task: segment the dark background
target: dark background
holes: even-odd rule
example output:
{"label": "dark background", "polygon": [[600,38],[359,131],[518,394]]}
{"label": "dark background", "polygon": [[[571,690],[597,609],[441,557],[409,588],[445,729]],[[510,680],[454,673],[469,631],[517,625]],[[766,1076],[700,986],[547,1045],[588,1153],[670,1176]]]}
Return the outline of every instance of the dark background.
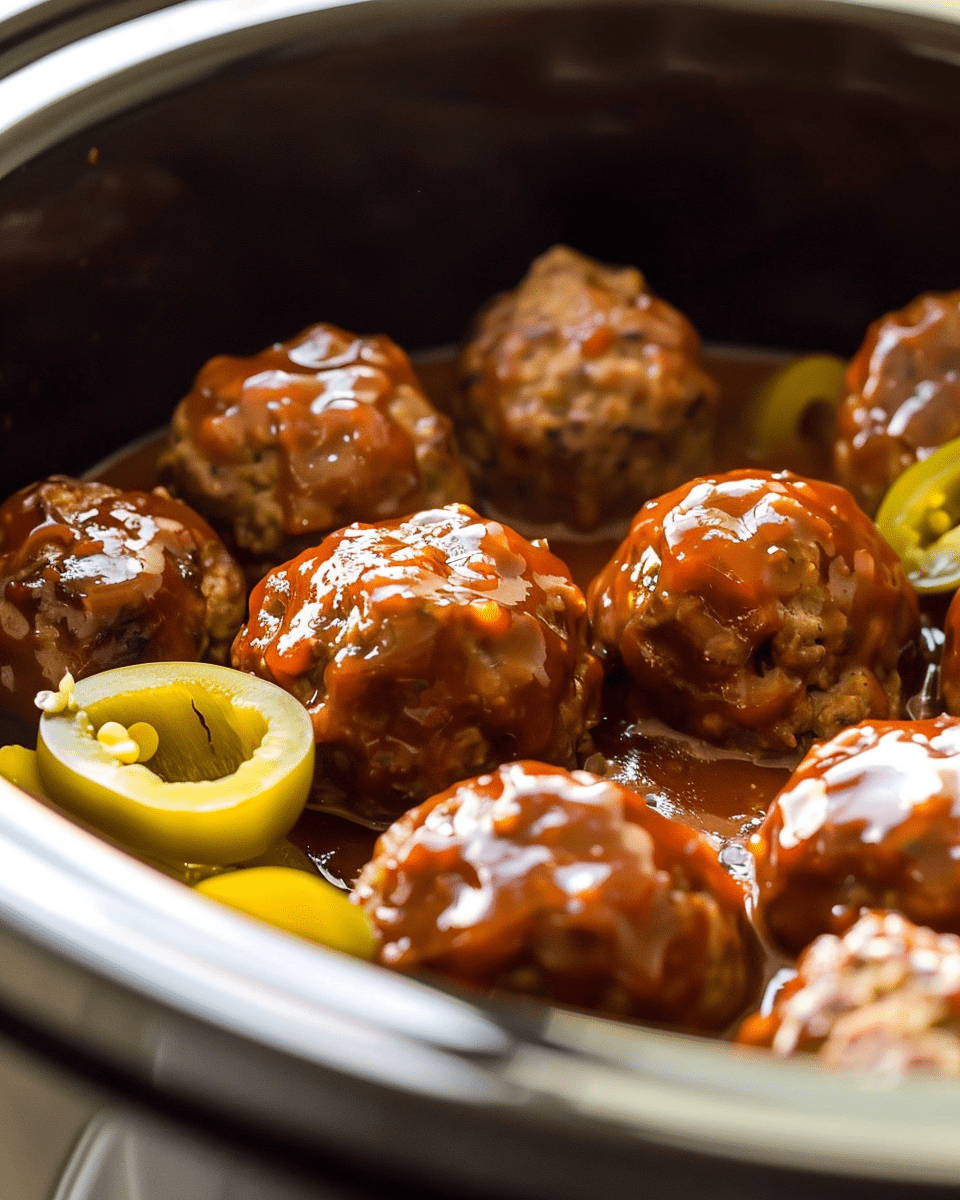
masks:
{"label": "dark background", "polygon": [[0,478],[7,492],[55,469],[76,472],[135,435],[165,422],[199,366],[215,352],[250,353],[319,319],[391,335],[409,350],[458,340],[480,302],[518,280],[532,257],[559,240],[607,260],[638,264],[655,290],[690,315],[706,340],[852,354],[869,321],[922,291],[960,285],[960,244],[953,232],[960,203],[960,70],[896,33],[786,17],[734,14],[668,2],[438,17],[413,31],[263,59],[138,110],[56,149],[0,183]]}

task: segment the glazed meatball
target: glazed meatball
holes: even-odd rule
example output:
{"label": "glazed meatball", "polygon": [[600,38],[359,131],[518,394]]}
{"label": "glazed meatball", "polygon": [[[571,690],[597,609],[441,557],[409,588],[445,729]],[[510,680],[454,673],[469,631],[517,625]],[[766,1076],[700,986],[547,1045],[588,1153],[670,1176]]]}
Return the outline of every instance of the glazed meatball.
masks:
{"label": "glazed meatball", "polygon": [[698,336],[687,318],[650,292],[638,269],[607,267],[562,245],[538,258],[517,289],[494,300],[480,317],[460,360],[461,392],[457,406],[457,428],[467,457],[495,506],[538,522],[562,522],[582,531],[628,520],[644,500],[697,474],[704,466],[719,398],[715,384],[700,368]]}
{"label": "glazed meatball", "polygon": [[820,933],[841,933],[854,923],[863,907],[896,909],[914,921],[942,932],[960,933],[960,720],[946,716],[918,721],[865,722],[813,747],[772,805],[764,822],[749,844],[757,862],[758,914],[771,936],[788,951],[798,951]]}
{"label": "glazed meatball", "polygon": [[951,715],[960,716],[960,592],[956,592],[949,605],[944,622],[944,641],[940,669],[940,690],[944,707]]}
{"label": "glazed meatball", "polygon": [[846,375],[847,396],[840,406],[834,454],[836,475],[869,514],[875,513],[885,493],[896,478],[916,460],[925,458],[944,442],[960,436],[960,291],[942,294],[925,293],[899,311],[887,315],[872,324]]}
{"label": "glazed meatball", "polygon": [[686,1028],[719,1029],[748,1004],[756,979],[755,942],[744,916],[744,897],[701,834],[654,812],[638,794],[584,771],[567,772],[536,762],[514,762],[450,788],[405,815],[380,837],[373,859],[362,871],[352,896],[373,919],[382,962],[404,970],[432,969],[465,983],[524,992],[621,1016],[657,1019]]}
{"label": "glazed meatball", "polygon": [[450,506],[379,525],[355,524],[330,536],[319,546],[268,574],[252,592],[250,621],[233,646],[233,666],[272,680],[301,699],[311,714],[316,737],[318,801],[380,826],[456,780],[515,757],[532,755],[565,766],[576,766],[578,747],[597,718],[602,670],[586,647],[585,600],[559,559],[494,520],[484,520],[466,506]]}
{"label": "glazed meatball", "polygon": [[627,669],[638,712],[653,711],[674,727],[721,744],[753,751],[788,751],[864,718],[898,716],[901,700],[900,655],[918,633],[918,602],[894,552],[844,489],[789,474],[742,470],[695,481],[643,506],[613,559],[594,581],[589,596],[594,648],[612,666]]}
{"label": "glazed meatball", "polygon": [[173,416],[172,443],[160,462],[161,479],[211,521],[226,540],[262,571],[317,543],[326,534],[355,520],[376,521],[455,501],[470,501],[469,483],[454,444],[450,423],[428,401],[405,353],[385,336],[361,337],[324,323],[310,327],[294,339],[247,358],[216,356],[205,365]]}
{"label": "glazed meatball", "polygon": [[223,662],[245,613],[245,590],[242,574],[216,534],[196,513],[164,492],[121,491],[103,484],[53,477],[12,495],[0,508],[0,708],[34,724],[40,715],[32,703],[37,691],[56,688],[66,671],[79,679],[107,669],[138,662],[210,659]]}
{"label": "glazed meatball", "polygon": [[769,1047],[780,1056],[810,1051],[831,1067],[877,1069],[893,1075],[915,1069],[954,1074],[960,1073],[960,938],[915,925],[898,913],[867,911],[844,936],[822,935],[801,955],[796,976],[781,989],[769,1011],[746,1019],[736,1038],[743,1043]]}

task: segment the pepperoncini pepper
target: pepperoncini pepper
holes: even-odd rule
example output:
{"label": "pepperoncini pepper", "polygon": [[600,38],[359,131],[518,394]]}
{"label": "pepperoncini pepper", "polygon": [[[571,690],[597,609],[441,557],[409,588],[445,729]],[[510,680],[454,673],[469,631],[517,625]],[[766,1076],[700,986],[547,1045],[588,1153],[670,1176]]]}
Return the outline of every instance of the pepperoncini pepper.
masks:
{"label": "pepperoncini pepper", "polygon": [[913,464],[897,478],[882,501],[876,520],[881,532],[899,556],[909,579],[918,592],[939,593],[952,591],[960,587],[960,438],[943,445],[927,458]]}
{"label": "pepperoncini pepper", "polygon": [[59,806],[144,856],[165,861],[218,865],[239,863],[262,854],[290,830],[305,803],[312,781],[314,749],[312,725],[304,707],[282,689],[249,675],[206,663],[154,663],[120,668],[83,679],[70,690],[75,703],[53,704],[41,717],[36,760],[45,792]]}
{"label": "pepperoncini pepper", "polygon": [[779,446],[790,444],[800,435],[805,416],[813,405],[823,404],[834,410],[842,396],[846,363],[835,356],[824,354],[802,356],[776,373],[761,390],[756,400],[753,415],[753,444],[761,454],[768,455]]}
{"label": "pepperoncini pepper", "polygon": [[35,751],[19,745],[5,745],[0,748],[0,777],[44,799],[49,799],[44,787],[37,764],[37,756]]}
{"label": "pepperoncini pepper", "polygon": [[375,947],[375,939],[365,911],[350,902],[346,893],[318,877],[299,870],[277,866],[263,866],[243,869],[209,878],[197,884],[195,890],[222,903],[296,935],[358,957],[372,958]]}

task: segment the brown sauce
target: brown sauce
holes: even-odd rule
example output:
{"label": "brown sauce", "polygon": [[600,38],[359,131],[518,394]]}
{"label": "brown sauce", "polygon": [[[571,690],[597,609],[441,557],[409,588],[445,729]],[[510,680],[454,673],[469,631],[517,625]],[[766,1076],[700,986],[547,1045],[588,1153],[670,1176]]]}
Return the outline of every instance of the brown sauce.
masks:
{"label": "brown sauce", "polygon": [[289,837],[296,847],[306,853],[323,877],[338,887],[349,891],[361,869],[372,856],[378,833],[374,830],[333,814],[306,809]]}
{"label": "brown sauce", "polygon": [[762,820],[773,799],[789,779],[793,766],[784,760],[760,762],[710,746],[694,738],[676,734],[653,721],[630,724],[608,717],[594,733],[594,742],[606,761],[606,774],[645,796],[648,803],[664,815],[700,829],[718,849],[733,842],[742,843]]}

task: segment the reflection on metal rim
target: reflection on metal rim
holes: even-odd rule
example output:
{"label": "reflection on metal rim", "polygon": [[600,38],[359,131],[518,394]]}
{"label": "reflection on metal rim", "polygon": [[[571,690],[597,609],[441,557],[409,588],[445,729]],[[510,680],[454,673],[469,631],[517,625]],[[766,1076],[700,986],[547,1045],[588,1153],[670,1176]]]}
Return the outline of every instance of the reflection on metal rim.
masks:
{"label": "reflection on metal rim", "polygon": [[[451,7],[440,0],[196,0],[189,0],[106,29],[54,52],[0,81],[0,178],[30,158],[85,126],[207,75],[249,53],[269,51],[317,28],[317,19],[326,16],[338,21],[355,9],[371,6],[377,11],[364,16],[382,35],[392,21],[416,15],[450,14]],[[909,14],[948,23],[960,21],[960,10],[950,10],[942,0],[742,0],[738,7],[783,16],[798,15],[842,19],[854,4],[861,19]],[[504,7],[502,0],[457,0],[456,13]],[[511,0],[510,8],[539,7],[539,0]],[[723,0],[706,0],[707,4],[724,7]],[[330,20],[322,29],[332,32],[336,25]],[[577,0],[558,0],[562,4],[575,4]]]}

